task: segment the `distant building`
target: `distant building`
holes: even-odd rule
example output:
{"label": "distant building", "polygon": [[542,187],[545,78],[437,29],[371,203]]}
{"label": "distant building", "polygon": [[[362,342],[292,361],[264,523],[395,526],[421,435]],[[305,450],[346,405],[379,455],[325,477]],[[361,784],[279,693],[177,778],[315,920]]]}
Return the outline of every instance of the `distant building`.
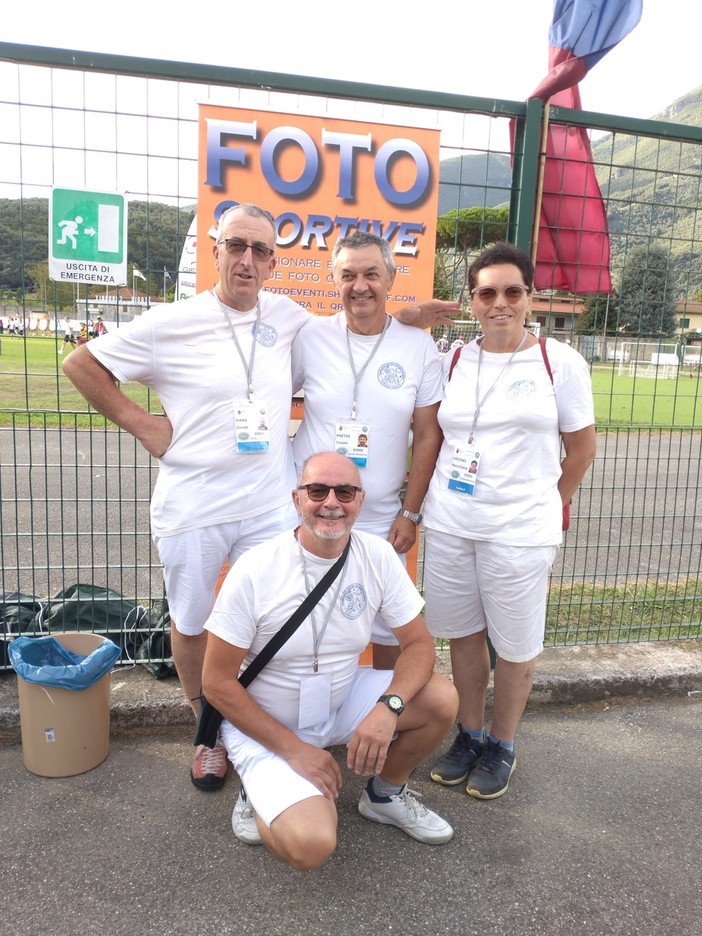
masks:
{"label": "distant building", "polygon": [[541,334],[559,338],[571,337],[575,330],[575,322],[577,318],[583,311],[584,301],[583,297],[548,295],[533,293],[531,307],[531,321],[539,324]]}

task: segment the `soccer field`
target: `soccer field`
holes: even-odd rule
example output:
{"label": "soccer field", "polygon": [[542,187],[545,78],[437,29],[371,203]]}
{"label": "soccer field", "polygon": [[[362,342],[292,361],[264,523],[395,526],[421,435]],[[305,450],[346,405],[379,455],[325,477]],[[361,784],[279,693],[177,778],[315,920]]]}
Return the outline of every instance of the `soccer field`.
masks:
{"label": "soccer field", "polygon": [[[617,374],[617,364],[594,364],[592,374],[597,426],[623,426],[677,428],[702,428],[702,382],[699,371],[693,373],[688,366],[676,378],[668,379],[622,376]],[[0,340],[0,406],[15,413],[0,412],[0,422],[5,425],[18,419],[17,412],[41,412],[46,414],[46,425],[59,424],[59,413],[71,414],[71,425],[77,420],[75,414],[88,413],[88,404],[61,372],[62,357],[58,354],[63,338],[4,336]],[[127,384],[124,388],[129,397],[144,406],[149,399],[151,412],[160,410],[157,398],[138,384]],[[78,416],[78,425],[89,424],[88,418]]]}
{"label": "soccer field", "polygon": [[624,426],[674,428],[702,428],[702,383],[698,371],[692,372],[689,367],[684,367],[676,378],[667,378],[618,376],[616,363],[607,365],[593,365],[592,376],[597,426]]}
{"label": "soccer field", "polygon": [[[90,417],[75,417],[75,413],[88,413],[88,404],[63,374],[61,368],[63,357],[59,353],[64,336],[20,337],[3,335],[0,342],[0,425],[24,424],[18,412],[39,412],[45,415],[45,425],[58,425],[60,421],[59,413],[69,416],[71,425],[90,425]],[[160,408],[156,396],[137,384],[128,384],[123,388],[129,397],[144,407],[150,399],[150,410],[158,412]],[[69,346],[65,354],[73,353]]]}

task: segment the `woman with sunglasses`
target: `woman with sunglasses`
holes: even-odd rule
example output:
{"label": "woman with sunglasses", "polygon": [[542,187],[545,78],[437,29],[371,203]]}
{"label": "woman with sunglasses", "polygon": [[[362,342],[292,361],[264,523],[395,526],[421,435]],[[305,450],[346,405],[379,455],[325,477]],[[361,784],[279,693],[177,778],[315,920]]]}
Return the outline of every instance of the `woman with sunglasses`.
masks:
{"label": "woman with sunglasses", "polygon": [[[590,376],[585,360],[566,344],[548,338],[544,350],[527,327],[534,276],[533,263],[527,254],[505,242],[486,249],[469,267],[473,317],[480,323],[481,336],[444,360],[445,396],[437,415],[445,437],[428,492],[424,511],[426,623],[435,637],[449,638],[453,678],[460,698],[458,733],[451,747],[432,767],[432,780],[447,785],[466,784],[466,793],[479,799],[494,799],[506,792],[515,765],[514,736],[533,683],[536,658],[543,648],[548,577],[562,539],[563,507],[575,493],[595,455],[594,409]],[[490,661],[487,635],[496,653],[492,720],[488,730],[484,720]]]}

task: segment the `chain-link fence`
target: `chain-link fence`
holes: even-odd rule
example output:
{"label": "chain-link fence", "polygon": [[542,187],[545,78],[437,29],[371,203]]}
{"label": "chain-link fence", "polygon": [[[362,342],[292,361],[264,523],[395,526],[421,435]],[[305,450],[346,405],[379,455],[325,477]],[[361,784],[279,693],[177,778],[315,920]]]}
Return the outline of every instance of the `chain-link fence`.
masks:
{"label": "chain-link fence", "polygon": [[[151,628],[164,596],[160,568],[149,536],[148,505],[157,467],[136,441],[93,414],[61,373],[65,316],[79,329],[100,314],[109,326],[151,304],[175,299],[183,276],[182,253],[198,201],[198,103],[203,103],[430,128],[440,131],[439,216],[479,209],[478,233],[467,246],[444,235],[438,240],[436,282],[447,296],[461,296],[466,262],[494,233],[493,220],[502,218],[505,236],[528,248],[538,191],[543,106],[535,100],[529,104],[193,65],[0,44],[0,203],[2,210],[0,265],[0,548],[3,608],[17,608],[5,630],[41,626],[52,600],[76,587],[109,589],[137,610],[123,628]],[[534,301],[535,322],[542,332],[571,342],[591,362],[598,428],[598,457],[575,500],[572,525],[552,575],[546,641],[553,645],[700,636],[702,514],[699,501],[701,421],[699,366],[702,343],[702,276],[698,206],[702,168],[702,130],[682,123],[638,120],[552,108],[549,121],[588,134],[611,233],[614,298],[540,295]],[[54,186],[126,192],[130,201],[129,261],[133,271],[130,295],[100,295],[99,289],[53,283],[47,273],[47,204]],[[658,282],[660,322],[642,322],[646,296],[633,284]],[[459,321],[436,337],[469,339],[476,329],[467,306]],[[127,388],[140,403],[157,406],[140,387]],[[511,158],[510,121],[515,129],[515,155]]]}

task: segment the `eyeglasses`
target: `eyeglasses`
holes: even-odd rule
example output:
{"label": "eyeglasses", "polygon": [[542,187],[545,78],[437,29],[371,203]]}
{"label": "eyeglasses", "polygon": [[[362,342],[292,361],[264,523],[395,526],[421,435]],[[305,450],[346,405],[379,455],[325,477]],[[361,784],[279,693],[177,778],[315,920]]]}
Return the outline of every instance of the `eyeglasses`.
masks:
{"label": "eyeglasses", "polygon": [[318,483],[309,483],[311,484],[300,485],[297,490],[305,490],[311,501],[316,502],[324,502],[332,489],[337,500],[341,503],[351,503],[355,498],[357,493],[362,491],[362,488],[348,484],[336,485],[329,485]]}
{"label": "eyeglasses", "polygon": [[495,301],[499,293],[503,294],[507,302],[511,304],[515,304],[520,301],[525,294],[529,294],[531,291],[527,286],[517,284],[508,286],[503,289],[498,289],[494,287],[477,287],[471,291],[471,296],[476,297],[481,302],[485,304],[489,304]]}
{"label": "eyeglasses", "polygon": [[229,255],[237,258],[242,256],[250,246],[254,260],[263,261],[261,262],[270,260],[274,254],[274,250],[261,243],[250,243],[238,238],[226,238],[218,241],[218,244],[224,244],[226,250]]}

